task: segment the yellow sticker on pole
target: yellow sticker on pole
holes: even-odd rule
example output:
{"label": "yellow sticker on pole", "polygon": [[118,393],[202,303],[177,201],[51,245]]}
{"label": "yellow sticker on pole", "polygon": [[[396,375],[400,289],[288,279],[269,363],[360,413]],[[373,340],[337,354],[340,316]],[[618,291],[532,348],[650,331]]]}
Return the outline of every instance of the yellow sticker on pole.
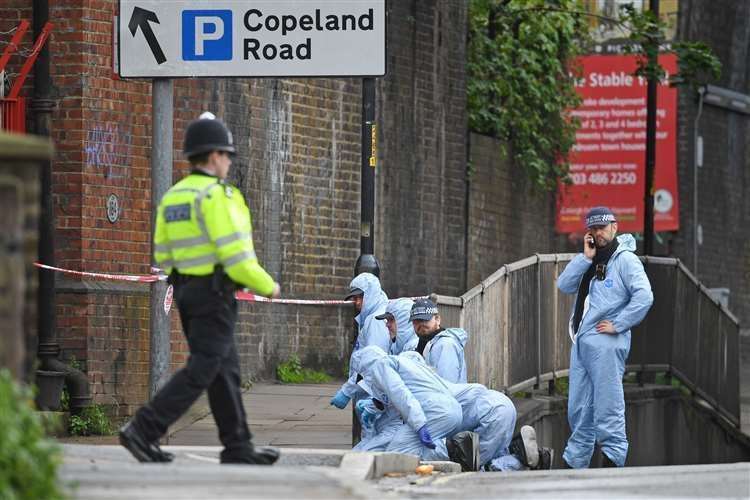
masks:
{"label": "yellow sticker on pole", "polygon": [[372,123],[371,130],[371,155],[369,159],[369,165],[375,169],[377,162],[377,125]]}

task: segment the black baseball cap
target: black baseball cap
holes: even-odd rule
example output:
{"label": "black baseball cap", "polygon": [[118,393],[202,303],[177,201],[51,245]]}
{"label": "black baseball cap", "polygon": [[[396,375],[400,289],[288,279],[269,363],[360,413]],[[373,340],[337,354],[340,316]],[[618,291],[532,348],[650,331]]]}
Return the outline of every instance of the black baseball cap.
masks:
{"label": "black baseball cap", "polygon": [[433,318],[434,315],[438,314],[438,309],[435,303],[428,299],[417,299],[411,309],[410,321],[418,320],[421,321],[428,321]]}
{"label": "black baseball cap", "polygon": [[351,287],[348,293],[344,299],[344,300],[348,300],[355,296],[364,295],[364,291],[362,289],[355,287]]}
{"label": "black baseball cap", "polygon": [[585,220],[586,228],[589,229],[595,226],[606,226],[611,223],[616,222],[616,218],[613,212],[608,207],[602,206],[594,207],[587,213]]}

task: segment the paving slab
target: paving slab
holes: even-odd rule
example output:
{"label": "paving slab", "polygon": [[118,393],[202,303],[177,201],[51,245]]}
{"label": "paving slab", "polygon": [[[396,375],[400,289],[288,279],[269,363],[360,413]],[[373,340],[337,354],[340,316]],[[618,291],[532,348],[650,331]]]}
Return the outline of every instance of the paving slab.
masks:
{"label": "paving slab", "polygon": [[202,499],[259,498],[370,498],[383,496],[366,480],[393,471],[405,473],[413,470],[418,457],[391,453],[355,453],[345,450],[281,448],[279,461],[272,467],[233,465],[219,465],[220,446],[167,446],[163,448],[175,454],[175,460],[169,464],[139,464],[122,446],[62,444],[63,462],[60,475],[63,486],[71,497],[77,499],[147,499],[162,498],[177,499],[198,498]]}
{"label": "paving slab", "polygon": [[384,491],[408,498],[439,498],[484,499],[488,498],[519,499],[617,499],[740,498],[745,499],[750,498],[750,463],[676,466],[636,467],[598,469],[442,474],[420,478],[410,474],[405,477],[385,477],[375,483]]}
{"label": "paving slab", "polygon": [[282,499],[293,498],[324,499],[338,498],[347,499],[372,498],[368,485],[351,485],[322,468],[306,467],[277,467],[217,465],[197,462],[193,465],[115,464],[100,465],[84,464],[77,465],[63,464],[61,471],[61,478],[72,498],[83,500],[133,500],[170,499],[174,500],[191,499]]}
{"label": "paving slab", "polygon": [[[345,449],[351,449],[351,408],[340,410],[329,405],[329,401],[339,388],[341,384],[279,384],[278,383],[256,383],[242,394],[254,443],[260,445]],[[219,445],[218,433],[207,400],[204,396],[196,402],[186,416],[173,425],[164,441],[170,445]]]}

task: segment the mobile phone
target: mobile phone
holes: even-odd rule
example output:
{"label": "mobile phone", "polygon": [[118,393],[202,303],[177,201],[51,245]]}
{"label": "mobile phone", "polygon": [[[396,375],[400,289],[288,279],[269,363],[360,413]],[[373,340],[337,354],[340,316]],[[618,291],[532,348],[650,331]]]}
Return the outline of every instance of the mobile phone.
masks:
{"label": "mobile phone", "polygon": [[595,248],[595,244],[594,239],[592,236],[588,235],[586,238],[586,242],[589,248]]}

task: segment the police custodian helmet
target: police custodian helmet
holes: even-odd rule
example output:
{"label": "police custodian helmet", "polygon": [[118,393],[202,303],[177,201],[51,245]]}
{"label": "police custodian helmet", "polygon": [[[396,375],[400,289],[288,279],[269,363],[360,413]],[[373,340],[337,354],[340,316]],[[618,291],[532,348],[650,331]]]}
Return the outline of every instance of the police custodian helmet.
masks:
{"label": "police custodian helmet", "polygon": [[210,112],[202,113],[200,118],[191,122],[186,129],[184,140],[184,154],[189,158],[197,155],[214,151],[225,151],[231,153],[235,153],[235,148],[233,142],[232,134],[223,122],[219,120]]}

